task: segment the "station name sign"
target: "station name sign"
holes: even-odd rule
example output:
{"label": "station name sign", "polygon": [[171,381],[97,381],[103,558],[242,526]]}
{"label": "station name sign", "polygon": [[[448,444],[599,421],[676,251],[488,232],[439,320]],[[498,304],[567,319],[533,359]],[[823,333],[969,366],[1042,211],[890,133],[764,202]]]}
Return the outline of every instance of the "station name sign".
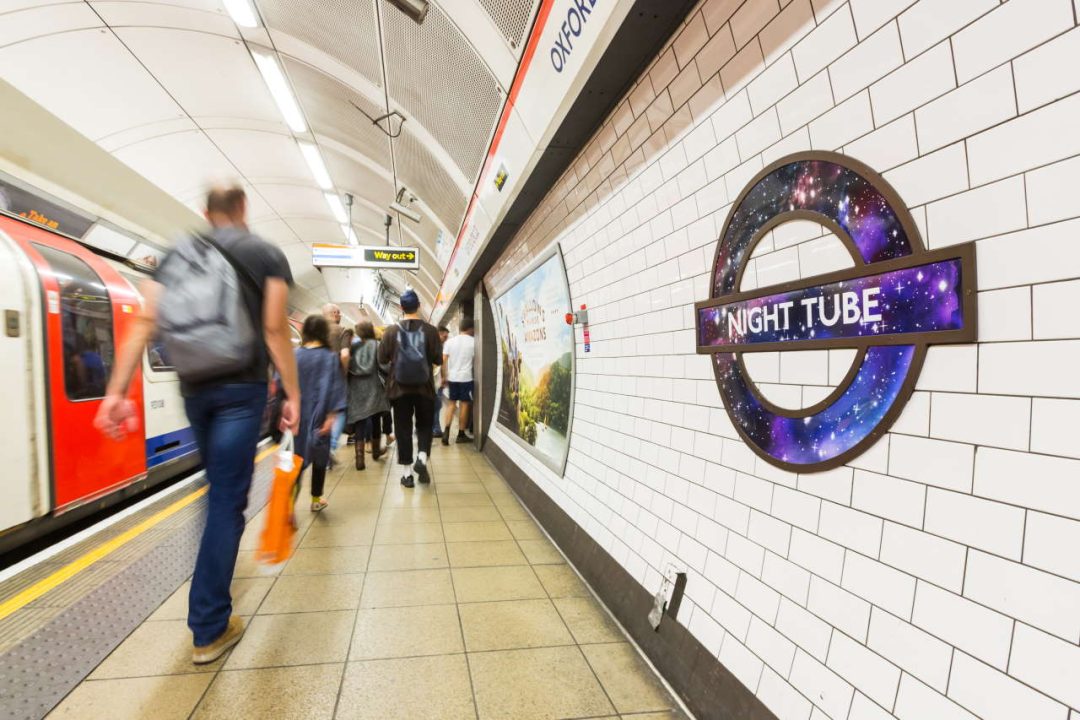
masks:
{"label": "station name sign", "polygon": [[312,264],[317,267],[349,267],[379,269],[419,269],[419,252],[417,248],[393,246],[357,246],[315,243],[312,247]]}
{"label": "station name sign", "polygon": [[557,32],[552,46],[549,53],[552,66],[557,73],[561,73],[567,65],[574,50],[574,41],[581,36],[596,5],[599,0],[571,0],[564,19],[557,27]]}

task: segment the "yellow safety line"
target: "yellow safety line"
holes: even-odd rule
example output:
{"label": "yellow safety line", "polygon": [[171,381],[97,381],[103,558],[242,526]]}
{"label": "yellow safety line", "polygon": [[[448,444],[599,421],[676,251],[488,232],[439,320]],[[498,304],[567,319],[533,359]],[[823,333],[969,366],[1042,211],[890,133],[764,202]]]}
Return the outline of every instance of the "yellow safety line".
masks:
{"label": "yellow safety line", "polygon": [[[209,486],[203,486],[160,511],[135,526],[91,550],[55,572],[20,592],[0,605],[0,621],[73,577],[90,566],[106,557],[130,541],[192,503],[207,493]],[[277,450],[277,446],[272,446],[257,455],[256,464]]]}

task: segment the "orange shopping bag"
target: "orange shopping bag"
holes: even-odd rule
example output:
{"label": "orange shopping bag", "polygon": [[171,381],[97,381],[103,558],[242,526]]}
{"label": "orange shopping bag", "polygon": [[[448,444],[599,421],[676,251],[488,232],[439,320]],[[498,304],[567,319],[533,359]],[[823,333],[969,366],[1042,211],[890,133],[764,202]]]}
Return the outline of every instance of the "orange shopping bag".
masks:
{"label": "orange shopping bag", "polygon": [[274,475],[267,512],[266,523],[261,537],[258,556],[259,563],[272,567],[280,565],[287,561],[291,555],[295,527],[293,522],[294,502],[294,486],[302,466],[302,458],[294,453],[294,440],[291,432],[286,431],[283,436],[276,455]]}

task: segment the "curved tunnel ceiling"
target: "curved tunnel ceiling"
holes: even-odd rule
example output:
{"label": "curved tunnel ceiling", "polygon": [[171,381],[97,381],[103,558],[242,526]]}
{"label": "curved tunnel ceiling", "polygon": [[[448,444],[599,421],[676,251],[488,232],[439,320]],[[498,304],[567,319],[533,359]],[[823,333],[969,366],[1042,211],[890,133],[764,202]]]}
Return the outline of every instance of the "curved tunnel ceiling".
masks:
{"label": "curved tunnel ceiling", "polygon": [[[238,178],[249,191],[251,228],[283,248],[298,284],[320,299],[328,297],[320,272],[310,265],[310,244],[317,242],[343,243],[344,236],[296,141],[316,143],[338,195],[353,194],[352,227],[360,244],[386,243],[384,217],[402,185],[418,198],[419,224],[395,215],[390,243],[421,246],[421,269],[415,272],[381,271],[385,286],[394,293],[411,284],[430,305],[438,289],[446,260],[439,260],[439,242],[453,243],[540,0],[433,0],[426,20],[419,26],[386,0],[252,0],[261,21],[255,29],[237,27],[219,0],[5,0],[0,11],[0,76],[170,194],[198,211],[208,183]],[[275,53],[306,120],[307,132],[294,133],[285,121],[256,66],[252,53]],[[405,118],[398,137],[390,137],[370,120],[395,111]]]}

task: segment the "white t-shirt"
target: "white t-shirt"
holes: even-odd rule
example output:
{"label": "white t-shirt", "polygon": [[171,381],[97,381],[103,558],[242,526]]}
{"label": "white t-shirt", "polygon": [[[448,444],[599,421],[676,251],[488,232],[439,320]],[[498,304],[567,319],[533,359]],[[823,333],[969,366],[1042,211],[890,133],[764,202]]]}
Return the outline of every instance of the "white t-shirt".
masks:
{"label": "white t-shirt", "polygon": [[443,370],[446,375],[448,382],[473,382],[473,369],[475,350],[475,341],[474,337],[460,333],[448,340],[443,347],[443,354],[448,357]]}

